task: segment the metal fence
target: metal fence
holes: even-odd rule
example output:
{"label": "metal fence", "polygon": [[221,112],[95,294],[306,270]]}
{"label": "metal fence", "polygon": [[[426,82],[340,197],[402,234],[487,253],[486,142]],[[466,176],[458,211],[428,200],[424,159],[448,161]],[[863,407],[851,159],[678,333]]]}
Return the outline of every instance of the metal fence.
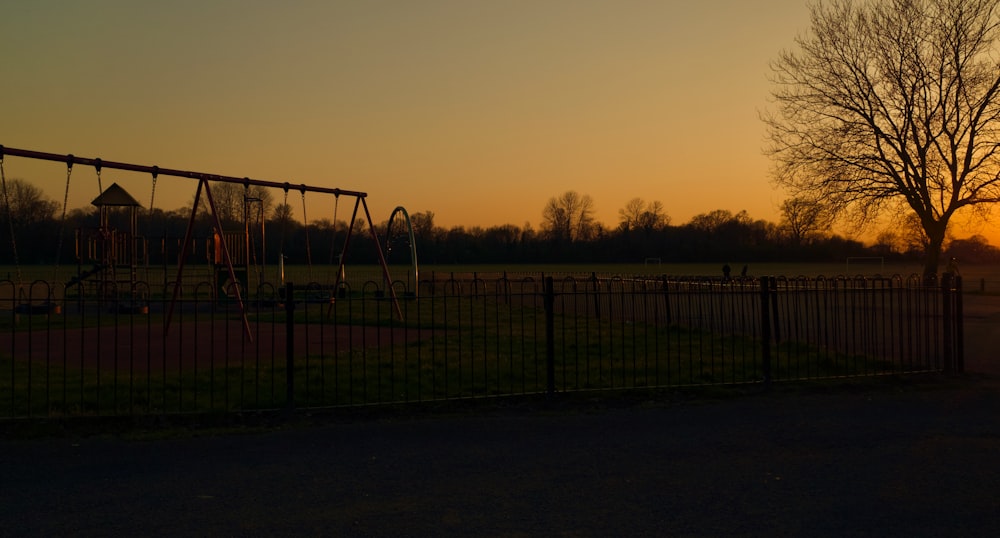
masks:
{"label": "metal fence", "polygon": [[139,282],[124,301],[121,293],[93,293],[77,285],[63,290],[41,281],[26,285],[0,280],[0,418],[222,413],[272,409],[337,407],[581,391],[753,383],[962,369],[962,295],[960,278],[929,286],[918,278],[736,279],[495,274],[438,276],[411,288],[395,282],[398,311],[388,290],[373,281],[333,290],[323,286],[264,286],[242,295],[243,303],[208,282],[179,289],[175,302],[173,286],[157,290]]}

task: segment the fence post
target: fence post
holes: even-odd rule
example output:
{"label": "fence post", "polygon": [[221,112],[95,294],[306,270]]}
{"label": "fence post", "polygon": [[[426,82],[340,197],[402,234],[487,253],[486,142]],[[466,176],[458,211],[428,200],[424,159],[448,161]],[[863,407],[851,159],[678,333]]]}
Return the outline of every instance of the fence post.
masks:
{"label": "fence post", "polygon": [[771,323],[770,306],[771,302],[770,291],[772,277],[762,276],[760,280],[761,335],[762,368],[763,380],[765,385],[769,385],[771,381]]}
{"label": "fence post", "polygon": [[545,327],[546,349],[546,362],[547,394],[551,395],[555,393],[555,368],[554,323],[554,284],[553,277],[549,276],[544,277],[544,293]]}
{"label": "fence post", "polygon": [[592,272],[591,279],[593,294],[593,299],[596,319],[600,319],[601,317],[600,301],[599,282],[596,272]]}
{"label": "fence post", "polygon": [[953,297],[952,286],[954,278],[954,274],[946,272],[941,275],[940,286],[942,297],[943,351],[943,369],[945,373],[950,374],[955,372],[954,356],[953,349],[954,336],[953,317]]}
{"label": "fence post", "polygon": [[292,282],[287,282],[285,289],[286,338],[286,410],[290,411],[294,410],[295,405],[294,398],[294,312],[295,308],[294,303],[294,288]]}
{"label": "fence post", "polygon": [[955,326],[956,330],[955,334],[956,342],[956,361],[957,373],[964,373],[964,317],[963,286],[962,277],[956,274],[955,281],[955,293],[954,297],[955,307]]}
{"label": "fence post", "polygon": [[665,321],[667,325],[672,324],[671,305],[668,280],[666,274],[661,276],[662,291],[664,299]]}

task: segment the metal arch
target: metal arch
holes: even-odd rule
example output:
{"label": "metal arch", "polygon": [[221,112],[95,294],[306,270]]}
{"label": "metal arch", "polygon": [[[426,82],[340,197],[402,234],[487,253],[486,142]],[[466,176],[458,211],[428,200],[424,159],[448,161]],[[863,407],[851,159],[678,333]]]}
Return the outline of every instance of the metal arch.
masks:
{"label": "metal arch", "polygon": [[392,226],[394,219],[398,213],[402,213],[407,229],[409,246],[413,276],[414,287],[413,292],[413,298],[417,297],[419,278],[419,270],[414,230],[410,218],[406,209],[402,206],[397,206],[392,212],[388,220],[384,244],[388,252],[391,238]]}

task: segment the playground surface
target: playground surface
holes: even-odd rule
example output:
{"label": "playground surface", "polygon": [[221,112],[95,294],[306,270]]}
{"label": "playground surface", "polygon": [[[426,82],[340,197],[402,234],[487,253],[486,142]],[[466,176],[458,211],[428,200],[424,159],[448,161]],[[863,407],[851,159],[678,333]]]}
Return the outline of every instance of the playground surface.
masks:
{"label": "playground surface", "polygon": [[995,301],[972,299],[966,311],[967,375],[851,382],[714,397],[618,402],[596,398],[527,406],[500,402],[472,412],[302,418],[306,422],[246,431],[185,430],[167,438],[98,436],[0,440],[0,527],[6,535],[129,535],[532,536],[1000,536],[1000,459],[1000,380],[995,341],[1000,314]]}

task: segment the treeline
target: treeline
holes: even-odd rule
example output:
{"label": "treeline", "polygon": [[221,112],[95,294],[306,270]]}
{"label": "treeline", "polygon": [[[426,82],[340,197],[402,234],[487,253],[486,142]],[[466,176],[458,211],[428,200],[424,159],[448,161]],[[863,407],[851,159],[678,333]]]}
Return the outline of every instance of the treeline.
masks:
{"label": "treeline", "polygon": [[[849,256],[882,256],[886,261],[919,260],[923,254],[919,242],[904,243],[891,234],[882,234],[873,245],[831,234],[825,229],[803,225],[800,218],[790,227],[788,215],[777,223],[752,218],[746,213],[717,210],[695,216],[689,222],[674,226],[656,202],[647,204],[636,198],[619,212],[621,221],[612,228],[592,220],[589,198],[575,195],[551,199],[542,212],[542,227],[506,225],[485,227],[439,227],[434,222],[434,214],[428,211],[409,214],[420,264],[619,263],[639,263],[656,258],[664,263],[841,262]],[[335,264],[347,237],[348,223],[341,218],[335,225],[330,219],[311,220],[306,228],[289,204],[272,204],[266,193],[255,193],[245,213],[242,186],[239,191],[213,187],[218,214],[225,230],[250,246],[252,262],[274,264],[282,254],[289,264]],[[18,264],[60,264],[91,263],[93,233],[101,224],[97,207],[77,208],[62,214],[62,206],[43,197],[23,181],[9,181],[8,201],[0,209],[0,264]],[[140,263],[175,265],[191,214],[191,207],[172,210],[137,208],[113,208],[106,213],[111,227],[128,230],[133,210],[138,233],[147,247]],[[388,231],[388,222],[375,223],[378,240],[389,263],[410,263],[409,231],[403,218],[396,218]],[[952,241],[946,253],[966,263],[1000,262],[1000,251],[980,236]],[[209,211],[200,209],[194,222],[192,247],[188,263],[209,263],[212,252],[213,221]],[[347,263],[369,264],[378,262],[378,252],[366,222],[360,219],[354,223]]]}

